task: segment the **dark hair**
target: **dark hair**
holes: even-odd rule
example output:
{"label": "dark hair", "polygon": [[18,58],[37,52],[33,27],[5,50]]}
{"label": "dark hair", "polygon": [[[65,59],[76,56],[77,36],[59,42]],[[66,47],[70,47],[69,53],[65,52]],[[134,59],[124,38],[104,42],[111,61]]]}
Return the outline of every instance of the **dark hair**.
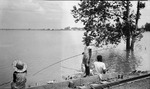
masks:
{"label": "dark hair", "polygon": [[102,56],[100,55],[97,56],[97,61],[103,62],[102,61]]}
{"label": "dark hair", "polygon": [[22,70],[24,65],[22,65],[16,64],[16,68],[20,70]]}
{"label": "dark hair", "polygon": [[82,55],[84,55],[84,52],[82,52]]}

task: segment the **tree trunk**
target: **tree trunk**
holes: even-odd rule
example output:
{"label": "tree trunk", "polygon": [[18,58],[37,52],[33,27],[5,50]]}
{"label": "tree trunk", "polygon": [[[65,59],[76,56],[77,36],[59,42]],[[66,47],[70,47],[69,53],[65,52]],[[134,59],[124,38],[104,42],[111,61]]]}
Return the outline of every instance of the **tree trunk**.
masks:
{"label": "tree trunk", "polygon": [[126,50],[129,51],[131,47],[130,46],[130,37],[127,37],[126,44]]}
{"label": "tree trunk", "polygon": [[130,55],[130,34],[129,21],[129,1],[127,0],[127,8],[126,6],[127,12],[127,17],[126,22],[127,28],[127,32],[126,45],[126,60],[128,60]]}
{"label": "tree trunk", "polygon": [[[140,1],[138,0],[137,5],[137,11],[136,18],[136,22],[135,27],[136,25],[135,31],[137,31],[138,26],[139,14],[139,9],[140,11],[139,5]],[[132,35],[134,36],[132,36],[131,45],[131,51],[134,51],[134,44],[136,39],[136,35],[135,37],[133,33]]]}
{"label": "tree trunk", "polygon": [[131,44],[131,48],[130,46],[131,51],[134,51],[134,44],[136,39],[134,38],[136,37],[132,37]]}

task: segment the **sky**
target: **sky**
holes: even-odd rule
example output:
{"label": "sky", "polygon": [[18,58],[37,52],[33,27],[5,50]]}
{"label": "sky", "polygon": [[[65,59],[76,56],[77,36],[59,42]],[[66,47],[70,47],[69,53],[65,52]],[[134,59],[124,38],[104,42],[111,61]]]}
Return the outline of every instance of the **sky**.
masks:
{"label": "sky", "polygon": [[[48,29],[46,28],[54,29],[58,29],[68,27],[68,26],[73,27],[83,27],[82,23],[81,22],[77,23],[74,22],[75,20],[72,15],[71,13],[71,9],[72,9],[74,5],[77,5],[79,1],[73,0],[72,1],[66,0],[55,1],[45,0],[0,0],[0,28],[19,29],[29,29],[27,28],[36,29]],[[148,1],[146,2],[146,6],[145,8],[141,10],[142,15],[140,20],[139,21],[139,26],[141,26],[148,22],[150,23],[150,1]],[[136,2],[133,3],[136,5]]]}

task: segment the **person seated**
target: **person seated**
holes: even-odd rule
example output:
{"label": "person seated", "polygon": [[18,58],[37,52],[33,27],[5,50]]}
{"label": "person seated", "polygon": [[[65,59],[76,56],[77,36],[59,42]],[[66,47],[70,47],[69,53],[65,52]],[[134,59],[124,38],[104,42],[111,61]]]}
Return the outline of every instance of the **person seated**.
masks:
{"label": "person seated", "polygon": [[102,75],[106,73],[107,69],[106,70],[106,66],[102,59],[102,56],[100,55],[97,56],[97,62],[96,60],[93,64],[93,74],[95,75],[99,75],[100,79],[102,79]]}
{"label": "person seated", "polygon": [[25,86],[25,84],[27,80],[26,78],[27,72],[27,65],[23,62],[19,60],[17,60],[13,62],[13,66],[15,70],[13,74],[13,82],[11,84],[11,89],[25,89],[26,84]]}

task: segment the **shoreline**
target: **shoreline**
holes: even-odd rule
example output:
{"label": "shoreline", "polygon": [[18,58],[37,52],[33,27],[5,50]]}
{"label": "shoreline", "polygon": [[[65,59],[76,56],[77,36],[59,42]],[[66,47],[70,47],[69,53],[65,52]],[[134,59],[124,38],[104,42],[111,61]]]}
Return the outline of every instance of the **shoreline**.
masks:
{"label": "shoreline", "polygon": [[15,30],[18,30],[23,31],[21,30],[30,31],[86,31],[83,29],[0,29],[1,30],[7,30],[5,31],[13,30],[11,31]]}

